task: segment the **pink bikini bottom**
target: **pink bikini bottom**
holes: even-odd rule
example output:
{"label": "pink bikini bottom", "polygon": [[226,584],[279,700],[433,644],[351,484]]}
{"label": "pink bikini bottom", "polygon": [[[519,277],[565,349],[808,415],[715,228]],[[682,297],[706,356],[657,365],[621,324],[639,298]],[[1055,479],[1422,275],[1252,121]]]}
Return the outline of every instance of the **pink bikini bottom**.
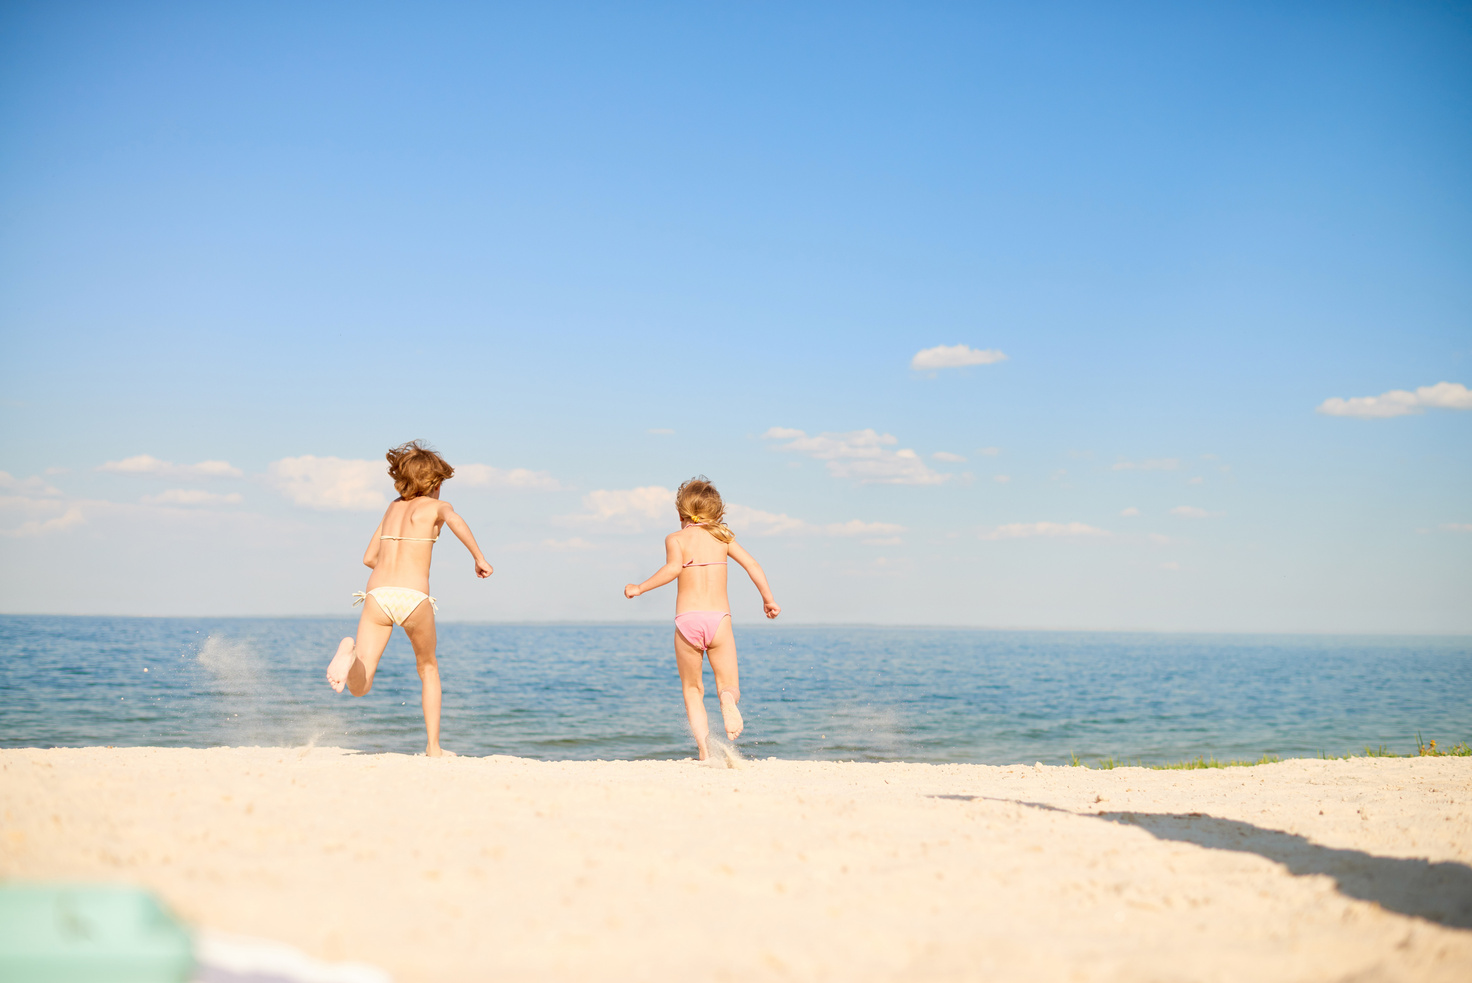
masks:
{"label": "pink bikini bottom", "polygon": [[692,645],[703,652],[709,648],[723,620],[730,617],[729,613],[718,611],[694,611],[675,615],[674,621],[678,632]]}

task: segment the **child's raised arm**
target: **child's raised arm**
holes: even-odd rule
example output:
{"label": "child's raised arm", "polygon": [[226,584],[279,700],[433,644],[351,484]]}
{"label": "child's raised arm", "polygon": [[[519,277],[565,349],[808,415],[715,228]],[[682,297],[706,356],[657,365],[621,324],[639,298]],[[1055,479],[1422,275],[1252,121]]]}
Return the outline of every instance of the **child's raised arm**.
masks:
{"label": "child's raised arm", "polygon": [[733,541],[728,546],[728,555],[744,568],[761,595],[764,605],[764,612],[769,619],[775,619],[780,613],[780,609],[775,600],[762,568],[750,554]]}
{"label": "child's raised arm", "polygon": [[682,567],[682,555],[678,540],[678,534],[670,534],[665,540],[667,555],[666,563],[642,584],[627,584],[624,590],[625,598],[634,598],[645,592],[665,585],[675,580],[680,574]]}
{"label": "child's raised arm", "polygon": [[474,560],[476,576],[483,579],[492,575],[493,569],[482,553],[467,523],[458,514],[449,502],[439,502],[439,518],[469,550]]}

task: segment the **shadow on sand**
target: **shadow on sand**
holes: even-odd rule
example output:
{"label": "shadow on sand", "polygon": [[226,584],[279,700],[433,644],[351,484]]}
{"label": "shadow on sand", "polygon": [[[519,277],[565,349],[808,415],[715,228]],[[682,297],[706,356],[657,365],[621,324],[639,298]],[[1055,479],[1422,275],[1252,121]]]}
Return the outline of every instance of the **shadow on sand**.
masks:
{"label": "shadow on sand", "polygon": [[[1163,814],[1131,812],[1078,813],[1045,804],[1011,799],[993,799],[1141,828],[1158,839],[1189,843],[1210,849],[1253,853],[1284,866],[1293,876],[1324,875],[1334,880],[1339,891],[1346,896],[1379,904],[1383,908],[1460,929],[1472,928],[1472,867],[1459,863],[1383,857],[1357,850],[1323,847],[1300,835],[1260,827],[1241,821],[1218,818],[1203,814]],[[976,796],[935,796],[954,799],[992,798]]]}

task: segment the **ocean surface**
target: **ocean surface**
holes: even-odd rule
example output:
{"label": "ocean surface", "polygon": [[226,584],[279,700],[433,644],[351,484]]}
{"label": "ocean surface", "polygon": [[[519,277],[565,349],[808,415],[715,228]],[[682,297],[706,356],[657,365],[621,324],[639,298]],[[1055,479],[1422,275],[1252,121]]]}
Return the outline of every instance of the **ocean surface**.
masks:
{"label": "ocean surface", "polygon": [[[747,622],[736,624],[746,731],[738,746],[749,756],[817,759],[1056,764],[1109,757],[1155,763],[1196,757],[1245,758],[1341,754],[1384,745],[1400,754],[1414,751],[1418,733],[1442,746],[1472,739],[1472,638],[1271,636],[1004,631],[938,628],[793,627]],[[332,693],[322,674],[339,638],[355,629],[349,620],[0,616],[0,747],[334,745],[370,751],[419,752],[424,744],[418,681],[407,640],[396,631],[368,698]],[[444,697],[442,744],[472,755],[506,754],[545,759],[680,758],[693,754],[674,666],[671,625],[495,625],[443,623],[438,630]],[[707,702],[715,725],[720,719],[707,668]]]}

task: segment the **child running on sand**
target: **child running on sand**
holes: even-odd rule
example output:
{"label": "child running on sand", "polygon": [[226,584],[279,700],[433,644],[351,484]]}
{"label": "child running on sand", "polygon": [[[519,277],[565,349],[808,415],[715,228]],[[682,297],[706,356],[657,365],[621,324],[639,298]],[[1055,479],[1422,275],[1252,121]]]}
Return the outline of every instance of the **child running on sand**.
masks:
{"label": "child running on sand", "polygon": [[476,577],[487,578],[493,573],[466,523],[448,502],[439,501],[440,485],[455,472],[444,459],[417,440],[391,449],[386,456],[399,498],[389,504],[362,559],[372,571],[365,590],[352,595],[363,605],[356,638],[344,637],[326,671],[327,682],[339,693],[346,687],[353,696],[365,696],[371,689],[376,668],[395,625],[402,626],[413,648],[422,685],[422,701],[427,737],[426,755],[439,757],[443,752],[439,744],[441,687],[436,658],[435,598],[428,596],[432,549],[446,525],[469,550],[474,560]]}
{"label": "child running on sand", "polygon": [[675,652],[688,718],[701,760],[707,760],[709,725],[704,703],[703,654],[709,657],[728,739],[735,740],[742,732],[743,720],[738,707],[740,697],[737,658],[727,590],[727,562],[732,558],[745,569],[763,598],[765,615],[774,620],[780,613],[761,566],[734,539],[734,534],[723,524],[724,506],[719,492],[703,475],[684,482],[676,493],[676,507],[682,529],[665,537],[667,563],[641,585],[628,584],[623,591],[629,599],[678,579],[674,638]]}

